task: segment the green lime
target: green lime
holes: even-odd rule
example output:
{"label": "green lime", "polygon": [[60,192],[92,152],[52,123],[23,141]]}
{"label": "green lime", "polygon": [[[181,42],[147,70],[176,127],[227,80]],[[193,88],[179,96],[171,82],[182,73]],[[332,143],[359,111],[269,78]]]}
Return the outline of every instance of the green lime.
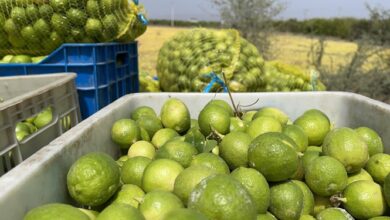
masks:
{"label": "green lime", "polygon": [[116,162],[121,169],[123,165],[125,161],[126,161],[130,158],[126,155],[122,156],[116,161]]}
{"label": "green lime", "polygon": [[189,143],[179,140],[173,140],[166,143],[160,148],[158,149],[156,153],[156,157],[157,159],[161,158],[170,159],[175,161],[181,164],[184,168],[189,167],[190,164],[194,156],[198,153],[196,148]]}
{"label": "green lime", "polygon": [[383,189],[384,196],[386,201],[389,207],[390,205],[390,172],[386,177],[384,182]]}
{"label": "green lime", "polygon": [[306,134],[301,127],[300,127],[296,125],[285,125],[283,128],[282,133],[286,134],[288,136],[292,139],[294,140],[298,147],[300,152],[305,152],[308,146],[308,138]]}
{"label": "green lime", "polygon": [[158,159],[153,161],[146,167],[142,180],[142,187],[145,192],[150,192],[154,190],[163,190],[172,192],[174,188],[174,184],[177,176],[183,171],[183,167],[177,162],[173,160],[167,159]]}
{"label": "green lime", "polygon": [[187,203],[189,196],[191,192],[199,182],[211,175],[217,173],[213,170],[208,168],[209,167],[196,165],[195,166],[191,166],[182,171],[177,177],[174,184],[174,188],[173,192],[180,198],[185,205],[187,205]]}
{"label": "green lime", "polygon": [[153,108],[146,106],[142,106],[137,108],[131,112],[131,119],[135,120],[136,121],[140,118],[144,116],[157,117],[157,115],[153,109]]}
{"label": "green lime", "polygon": [[203,214],[195,210],[188,209],[182,208],[177,209],[173,210],[166,214],[163,220],[208,220]]}
{"label": "green lime", "polygon": [[212,153],[203,153],[196,155],[193,159],[190,165],[191,166],[195,166],[197,165],[204,166],[214,171],[219,174],[229,174],[230,172],[229,168],[225,161],[220,157]]}
{"label": "green lime", "polygon": [[197,210],[201,212],[210,219],[256,219],[256,207],[251,196],[240,182],[225,174],[219,174],[208,177],[200,182],[191,193],[188,203],[188,208]]}
{"label": "green lime", "polygon": [[169,140],[175,137],[179,136],[179,134],[174,130],[170,128],[165,128],[157,131],[152,138],[152,143],[156,148],[160,148],[162,146]]}
{"label": "green lime", "polygon": [[145,129],[147,131],[149,136],[151,137],[159,130],[163,128],[163,126],[160,119],[155,116],[143,116],[136,120],[138,126]]}
{"label": "green lime", "polygon": [[139,186],[131,184],[124,184],[126,185],[122,185],[121,189],[116,193],[112,201],[112,203],[121,203],[125,204],[138,208],[139,206],[140,200],[141,202],[145,194],[144,192]]}
{"label": "green lime", "polygon": [[343,165],[337,160],[331,157],[327,156],[322,156],[315,159],[307,169],[306,172],[305,179],[307,184],[313,192],[321,196],[330,196],[343,191],[347,184],[347,180],[348,178],[347,173]]}
{"label": "green lime", "polygon": [[300,220],[316,220],[316,218],[312,217],[314,216],[308,215],[301,215],[299,219]]}
{"label": "green lime", "polygon": [[111,137],[114,142],[120,145],[121,148],[127,150],[131,145],[139,140],[140,140],[140,129],[137,125],[135,121],[130,119],[121,119],[116,121],[113,125],[111,129]]}
{"label": "green lime", "polygon": [[98,19],[92,18],[88,18],[85,25],[84,30],[85,28],[85,33],[90,37],[98,37],[102,35],[103,27],[101,21]]}
{"label": "green lime", "polygon": [[291,176],[291,180],[303,180],[305,174],[305,170],[303,165],[303,161],[302,157],[299,157],[298,166],[297,171]]}
{"label": "green lime", "polygon": [[82,9],[70,8],[66,13],[66,15],[70,22],[73,26],[84,26],[87,19],[87,15],[85,11],[81,10]]}
{"label": "green lime", "polygon": [[161,121],[165,128],[169,128],[173,129],[177,132],[180,133],[184,133],[190,128],[191,120],[189,111],[187,107],[181,100],[175,98],[171,98],[166,101],[165,102],[161,109]]}
{"label": "green lime", "polygon": [[68,190],[72,198],[80,204],[90,206],[98,206],[104,204],[116,191],[120,185],[120,169],[114,160],[108,154],[97,152],[89,153],[79,158],[70,168],[67,175],[67,184]]}
{"label": "green lime", "polygon": [[256,170],[251,168],[240,167],[236,169],[231,173],[232,177],[240,182],[250,194],[256,207],[257,213],[260,214],[265,214],[270,204],[270,191],[269,186],[266,180],[263,175]]}
{"label": "green lime", "polygon": [[274,215],[269,212],[265,213],[267,214],[258,214],[256,220],[277,220],[277,219]]}
{"label": "green lime", "polygon": [[317,152],[322,153],[322,147],[316,146],[308,146],[306,150],[307,151],[313,151]]}
{"label": "green lime", "polygon": [[30,210],[24,217],[23,219],[26,220],[47,220],[60,219],[85,220],[89,220],[90,218],[85,214],[81,211],[74,207],[69,205],[56,203],[52,203],[50,204],[46,204],[35,208]]}
{"label": "green lime", "polygon": [[298,186],[301,190],[303,194],[303,208],[301,214],[303,215],[307,214],[306,215],[312,214],[314,211],[314,196],[310,189],[304,182],[296,180],[292,180],[292,182]]}
{"label": "green lime", "polygon": [[388,216],[377,216],[379,217],[375,217],[368,219],[371,220],[390,220],[390,217]]}
{"label": "green lime", "polygon": [[71,26],[67,17],[63,15],[58,13],[54,13],[52,16],[50,21],[52,29],[61,35],[66,35],[70,32],[70,28]]}
{"label": "green lime", "polygon": [[310,165],[314,160],[320,156],[320,152],[314,151],[306,151],[301,159],[302,159],[302,164],[305,171],[306,173],[306,171]]}
{"label": "green lime", "polygon": [[206,106],[213,105],[217,105],[223,108],[228,112],[231,117],[235,116],[234,115],[234,113],[232,107],[226,102],[223,100],[215,99],[208,102]]}
{"label": "green lime", "polygon": [[119,203],[113,203],[105,208],[98,216],[96,220],[114,220],[112,219],[119,220],[130,220],[128,219],[135,220],[145,220],[145,219],[139,210],[127,204]]}
{"label": "green lime", "polygon": [[53,119],[52,111],[50,107],[42,111],[35,117],[34,121],[34,125],[39,129],[49,124]]}
{"label": "green lime", "polygon": [[140,156],[146,157],[150,159],[154,159],[155,155],[155,151],[156,151],[154,147],[150,142],[146,141],[138,141],[133,144],[130,147],[128,151],[128,155],[126,155],[130,158]]}
{"label": "green lime", "polygon": [[145,218],[147,220],[163,220],[168,213],[179,208],[184,208],[184,206],[180,199],[177,196],[170,192],[164,191],[155,190],[146,194],[141,204],[140,203],[139,209]]}
{"label": "green lime", "polygon": [[263,117],[271,117],[277,120],[283,125],[287,124],[289,118],[286,113],[285,113],[279,109],[274,107],[262,107],[264,108],[260,108],[257,113],[253,116],[252,120],[255,120],[256,118]]}
{"label": "green lime", "polygon": [[246,130],[246,131],[253,139],[257,137],[262,134],[270,132],[280,132],[282,131],[282,127],[279,121],[271,117],[268,117],[262,116],[260,117],[259,117],[250,122]]}
{"label": "green lime", "polygon": [[213,131],[215,131],[223,135],[228,133],[230,128],[230,114],[222,107],[218,105],[206,105],[201,111],[198,118],[198,122],[201,132],[206,136],[207,136]]}
{"label": "green lime", "polygon": [[382,153],[384,152],[384,148],[381,137],[372,129],[367,127],[360,127],[354,130],[358,133],[358,134],[366,143],[368,148],[369,154],[369,156],[372,156],[378,153]]}
{"label": "green lime", "polygon": [[62,13],[63,12],[64,12],[69,9],[70,5],[69,7],[69,1],[67,0],[50,0],[50,4],[54,10],[54,11]]}
{"label": "green lime", "polygon": [[98,218],[99,212],[92,210],[80,208],[77,208],[81,211],[88,216],[90,220],[96,220],[97,216]]}
{"label": "green lime", "polygon": [[270,190],[271,194],[270,206],[269,211],[273,214],[279,219],[299,219],[300,216],[303,209],[303,193],[301,189],[295,184],[291,182],[285,182],[272,186]]}
{"label": "green lime", "polygon": [[249,144],[251,143],[252,137],[247,134],[243,132],[235,131],[236,132],[231,132],[225,136],[223,137],[222,141],[219,146],[219,151],[220,155],[226,162],[232,170],[238,167],[247,167],[248,165],[248,154]]}
{"label": "green lime", "polygon": [[245,112],[242,117],[242,120],[248,123],[251,122],[254,116],[257,112],[258,111],[247,111],[249,112]]}
{"label": "green lime", "polygon": [[343,209],[339,208],[328,208],[322,211],[316,216],[318,220],[352,220],[354,219],[348,212]]}
{"label": "green lime", "polygon": [[28,133],[32,132],[30,131],[30,127],[26,124],[22,122],[18,122],[16,125],[15,130],[15,132],[18,132],[23,131],[27,133]]}
{"label": "green lime", "polygon": [[22,130],[20,131],[19,131],[15,133],[16,135],[16,137],[17,141],[21,141],[30,135],[31,134],[23,130]]}
{"label": "green lime", "polygon": [[331,125],[329,119],[324,113],[319,110],[313,109],[307,111],[302,115],[295,120],[294,124],[300,127],[301,127],[308,137],[309,145],[313,145],[320,146],[322,143],[325,137],[330,130]]}
{"label": "green lime", "polygon": [[361,169],[361,170],[355,173],[351,174],[348,175],[348,180],[347,185],[351,184],[353,182],[360,180],[365,180],[374,181],[370,174],[364,169]]}
{"label": "green lime", "polygon": [[371,175],[375,182],[379,183],[379,184],[383,185],[384,181],[384,180],[389,172],[390,174],[390,155],[382,153],[378,153],[378,154],[373,155],[368,161],[365,167],[365,168],[370,175]]}
{"label": "green lime", "polygon": [[136,185],[140,187],[142,186],[142,178],[143,178],[146,167],[152,162],[152,160],[146,157],[138,156],[136,157],[130,158],[124,162],[121,171],[121,179],[124,184],[132,184]]}
{"label": "green lime", "polygon": [[247,127],[247,123],[236,117],[231,117],[230,120],[230,129],[229,127],[230,132],[237,131],[245,132]]}
{"label": "green lime", "polygon": [[102,13],[100,12],[99,3],[97,0],[88,0],[86,5],[86,9],[89,16],[90,17],[94,18],[98,18],[100,17]]}
{"label": "green lime", "polygon": [[372,181],[361,180],[352,183],[346,187],[343,193],[343,198],[339,199],[342,201],[345,208],[354,218],[361,219],[366,219],[383,215],[386,209],[386,203],[382,191],[381,186],[376,183]]}
{"label": "green lime", "polygon": [[254,168],[264,175],[267,181],[276,182],[286,180],[295,174],[298,168],[299,162],[297,147],[292,139],[285,135],[281,133],[277,133],[269,132],[271,133],[266,133],[259,136],[250,143],[248,154],[249,166]]}
{"label": "green lime", "polygon": [[368,160],[369,156],[368,149],[366,144],[359,136],[355,131],[349,128],[339,128],[331,131],[326,137],[323,144],[322,149],[324,155],[330,156],[335,158],[341,162],[345,167],[348,173],[353,173],[358,171],[363,168]]}

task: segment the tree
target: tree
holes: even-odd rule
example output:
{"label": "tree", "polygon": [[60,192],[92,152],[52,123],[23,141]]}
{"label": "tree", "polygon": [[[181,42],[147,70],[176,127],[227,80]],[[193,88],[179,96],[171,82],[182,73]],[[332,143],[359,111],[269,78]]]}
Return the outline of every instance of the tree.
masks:
{"label": "tree", "polygon": [[273,27],[272,23],[273,19],[283,11],[284,5],[275,0],[213,0],[214,4],[219,8],[221,20],[224,27],[237,29],[242,35],[245,38],[257,46],[257,47],[264,57],[266,59],[271,59],[273,54],[270,50],[271,42],[270,37]]}

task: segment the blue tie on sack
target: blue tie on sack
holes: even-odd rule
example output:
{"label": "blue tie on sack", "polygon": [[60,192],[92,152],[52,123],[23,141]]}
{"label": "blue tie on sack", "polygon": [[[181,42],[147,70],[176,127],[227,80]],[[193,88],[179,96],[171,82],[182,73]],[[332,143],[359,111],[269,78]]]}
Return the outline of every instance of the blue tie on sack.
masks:
{"label": "blue tie on sack", "polygon": [[211,89],[215,83],[219,84],[224,90],[224,92],[228,92],[227,87],[224,81],[217,76],[218,75],[213,72],[212,72],[204,76],[211,79],[211,80],[207,86],[203,89],[203,93],[209,93]]}
{"label": "blue tie on sack", "polygon": [[[149,22],[145,16],[144,14],[140,13],[136,15],[138,16],[137,17],[140,22],[144,25],[145,25],[145,26],[149,24]],[[133,0],[133,1],[135,5],[139,5],[139,0]]]}

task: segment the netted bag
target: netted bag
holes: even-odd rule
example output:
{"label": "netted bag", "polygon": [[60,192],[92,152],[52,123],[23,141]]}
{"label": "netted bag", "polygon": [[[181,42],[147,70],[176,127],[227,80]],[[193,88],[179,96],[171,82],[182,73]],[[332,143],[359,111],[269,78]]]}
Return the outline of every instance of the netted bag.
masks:
{"label": "netted bag", "polygon": [[140,23],[142,22],[137,18],[144,8],[126,0],[0,0],[0,54],[15,54],[44,55],[49,53],[63,43],[85,43],[119,41],[129,41],[133,40],[144,32],[146,27]]}
{"label": "netted bag", "polygon": [[[221,79],[223,79],[222,73],[225,73],[228,83],[230,89],[237,92],[256,91],[264,85],[261,79],[262,71],[264,62],[257,49],[247,41],[240,37],[239,33],[235,30],[219,30],[195,29],[191,31],[182,32],[176,35],[170,40],[166,42],[160,50],[157,65],[157,73],[160,80],[160,86],[163,91],[179,92],[202,91],[211,81],[211,73],[215,73]],[[221,85],[216,83],[210,91],[220,91]]]}
{"label": "netted bag", "polygon": [[266,62],[263,76],[266,86],[263,91],[269,92],[284,91],[325,91],[326,89],[325,85],[320,81],[318,73],[314,70],[308,71],[296,66],[282,63],[278,61],[272,61],[270,62]]}

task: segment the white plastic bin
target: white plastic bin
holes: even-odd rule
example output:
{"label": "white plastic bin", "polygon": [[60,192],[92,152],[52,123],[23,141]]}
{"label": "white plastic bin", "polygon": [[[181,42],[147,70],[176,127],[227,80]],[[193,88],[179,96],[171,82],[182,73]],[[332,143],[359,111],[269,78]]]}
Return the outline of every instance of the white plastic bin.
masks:
{"label": "white plastic bin", "polygon": [[[68,74],[53,74],[5,77],[0,77],[0,97],[3,101],[0,104],[0,176],[13,168],[47,144],[75,125],[80,121],[80,112],[75,82],[76,74],[72,73]],[[49,106],[52,108],[53,116],[53,120],[47,125],[19,142],[16,140],[15,131],[15,127],[18,122],[33,116]]]}
{"label": "white plastic bin", "polygon": [[[80,156],[93,151],[103,151],[115,157],[119,156],[119,148],[111,141],[110,132],[112,124],[118,119],[130,117],[130,112],[137,107],[144,105],[152,106],[158,113],[166,98],[173,97],[183,100],[190,109],[192,118],[196,118],[202,107],[209,101],[215,98],[229,100],[227,94],[170,93],[145,93],[124,96],[87,119],[43,148],[14,169],[0,178],[0,207],[1,219],[17,220],[22,218],[29,209],[49,202],[72,202],[67,192],[66,177],[69,168]],[[386,104],[355,94],[338,92],[304,92],[300,93],[251,93],[233,94],[235,102],[244,105],[255,104],[247,109],[257,109],[264,106],[273,106],[283,109],[293,120],[307,109],[314,108],[322,110],[328,115],[336,127],[347,126],[351,127],[368,126],[379,132],[385,144],[386,151],[390,153],[390,106]]]}

